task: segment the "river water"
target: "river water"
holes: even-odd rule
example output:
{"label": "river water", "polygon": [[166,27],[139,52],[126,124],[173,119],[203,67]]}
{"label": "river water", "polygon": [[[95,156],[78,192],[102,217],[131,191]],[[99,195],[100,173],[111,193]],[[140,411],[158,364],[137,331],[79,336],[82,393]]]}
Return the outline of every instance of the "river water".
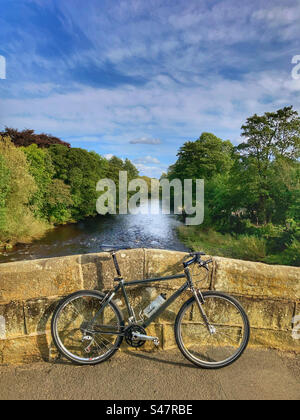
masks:
{"label": "river water", "polygon": [[0,263],[25,260],[91,253],[95,253],[101,251],[101,244],[106,244],[118,246],[128,246],[134,248],[157,248],[183,251],[187,251],[185,245],[180,242],[177,236],[177,227],[183,224],[173,215],[164,215],[160,213],[156,215],[149,214],[102,216],[87,219],[76,224],[61,226],[49,231],[43,238],[27,245],[19,245],[12,250],[4,252],[0,256]]}

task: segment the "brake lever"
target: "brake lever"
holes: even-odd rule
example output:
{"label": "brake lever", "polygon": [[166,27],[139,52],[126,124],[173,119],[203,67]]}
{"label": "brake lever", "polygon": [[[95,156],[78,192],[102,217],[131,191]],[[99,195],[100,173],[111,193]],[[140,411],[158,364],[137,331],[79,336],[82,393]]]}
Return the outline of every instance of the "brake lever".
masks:
{"label": "brake lever", "polygon": [[205,268],[208,272],[209,270],[209,269],[206,263],[207,262],[202,261],[200,263],[199,261],[199,266]]}

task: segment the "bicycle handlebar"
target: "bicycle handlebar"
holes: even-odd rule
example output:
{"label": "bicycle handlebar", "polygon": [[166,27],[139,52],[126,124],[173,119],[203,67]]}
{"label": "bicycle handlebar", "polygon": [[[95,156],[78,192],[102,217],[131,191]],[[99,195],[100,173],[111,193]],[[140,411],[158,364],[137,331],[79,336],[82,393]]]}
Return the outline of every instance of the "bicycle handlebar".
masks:
{"label": "bicycle handlebar", "polygon": [[184,266],[185,268],[194,263],[199,263],[200,266],[205,268],[208,270],[207,264],[208,266],[208,264],[213,262],[213,259],[206,260],[202,260],[201,257],[201,256],[206,255],[205,253],[201,252],[191,252],[193,253],[189,253],[189,255],[184,258],[186,259],[190,257],[194,257],[192,259],[184,263]]}

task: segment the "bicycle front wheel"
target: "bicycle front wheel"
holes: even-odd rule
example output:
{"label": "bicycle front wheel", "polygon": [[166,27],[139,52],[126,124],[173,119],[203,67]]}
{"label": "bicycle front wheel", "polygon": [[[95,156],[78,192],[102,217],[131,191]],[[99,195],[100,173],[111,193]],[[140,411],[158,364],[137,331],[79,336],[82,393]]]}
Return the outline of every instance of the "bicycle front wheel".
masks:
{"label": "bicycle front wheel", "polygon": [[203,305],[203,309],[208,319],[211,328],[209,330],[204,320],[197,303],[194,297],[188,300],[181,308],[177,316],[175,324],[175,336],[178,347],[186,358],[198,366],[205,368],[212,369],[221,368],[229,365],[239,358],[246,348],[249,341],[250,333],[250,328],[248,318],[244,310],[237,300],[222,293],[216,292],[205,292],[203,295],[205,302]]}
{"label": "bicycle front wheel", "polygon": [[[112,301],[103,308],[104,293],[89,291],[79,291],[67,297],[59,303],[53,315],[52,322],[52,336],[55,344],[60,353],[70,360],[76,363],[93,365],[104,361],[111,357],[121,345],[123,338],[122,333],[124,326],[123,316],[118,308]],[[100,310],[100,314],[95,318]]]}

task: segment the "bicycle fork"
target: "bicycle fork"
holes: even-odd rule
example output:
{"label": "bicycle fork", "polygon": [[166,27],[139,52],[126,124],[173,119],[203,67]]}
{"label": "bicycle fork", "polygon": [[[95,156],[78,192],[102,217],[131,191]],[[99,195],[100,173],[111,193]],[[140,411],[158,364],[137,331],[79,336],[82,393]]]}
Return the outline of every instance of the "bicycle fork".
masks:
{"label": "bicycle fork", "polygon": [[207,329],[210,334],[213,335],[216,333],[216,328],[212,325],[211,325],[205,312],[203,306],[205,302],[204,298],[200,290],[195,289],[195,288],[193,284],[190,272],[188,268],[185,268],[185,273],[188,279],[190,286],[190,288],[195,298],[196,302],[201,314]]}

